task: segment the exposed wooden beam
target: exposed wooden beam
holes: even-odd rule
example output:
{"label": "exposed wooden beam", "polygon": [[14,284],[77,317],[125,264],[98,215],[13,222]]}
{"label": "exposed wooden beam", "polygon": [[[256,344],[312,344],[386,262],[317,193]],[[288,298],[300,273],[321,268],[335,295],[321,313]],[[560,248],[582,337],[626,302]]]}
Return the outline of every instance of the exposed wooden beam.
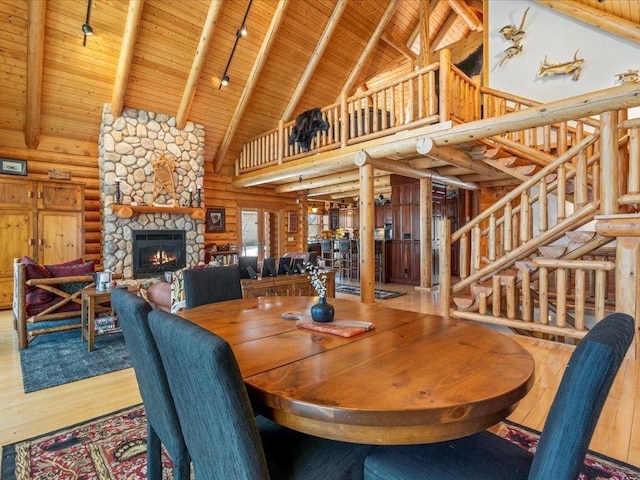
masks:
{"label": "exposed wooden beam", "polygon": [[[343,198],[361,198],[361,193],[359,187],[358,189],[346,192],[339,192],[331,194],[330,197],[331,201],[339,200]],[[385,194],[390,194],[392,191],[392,187],[382,187],[374,188],[374,198],[380,194],[380,193]]]}
{"label": "exposed wooden beam", "polygon": [[115,76],[113,92],[112,91],[111,109],[114,116],[120,116],[123,110],[124,104],[124,98],[126,91],[126,87],[132,62],[136,39],[142,15],[144,0],[130,0],[128,8],[127,16],[118,63]]}
{"label": "exposed wooden beam", "polygon": [[381,35],[381,40],[388,44],[388,45],[394,49],[399,53],[408,59],[412,61],[416,59],[415,53],[404,45],[400,44],[392,40],[386,32]]}
{"label": "exposed wooden beam", "polygon": [[608,13],[583,3],[551,0],[536,0],[539,4],[547,7],[586,23],[591,27],[594,27],[633,41],[640,44],[640,24],[622,18]]}
{"label": "exposed wooden beam", "polygon": [[489,175],[499,173],[496,169],[488,165],[482,161],[474,161],[465,153],[452,147],[445,146],[439,147],[435,145],[433,139],[426,137],[419,140],[416,147],[418,152],[431,158],[444,161],[450,164],[458,166],[474,172]]}
{"label": "exposed wooden beam", "polygon": [[437,50],[451,27],[455,22],[458,18],[456,13],[452,10],[448,16],[445,22],[439,30],[431,42],[431,46]]}
{"label": "exposed wooden beam", "polygon": [[299,80],[296,89],[291,97],[283,115],[284,122],[287,122],[291,116],[310,81],[325,50],[332,36],[347,5],[348,0],[338,0],[338,1],[326,26],[320,40],[317,45],[302,76]]}
{"label": "exposed wooden beam", "polygon": [[420,0],[419,11],[420,41],[420,66],[424,67],[430,64],[430,44],[429,40],[430,28],[430,19],[429,0]]}
{"label": "exposed wooden beam", "polygon": [[454,186],[469,190],[476,190],[480,187],[477,184],[467,183],[453,177],[444,177],[429,171],[415,169],[403,162],[386,159],[371,158],[365,151],[360,151],[355,160],[355,164],[360,167],[366,164],[371,164],[374,168],[383,170],[412,178],[429,178],[438,183]]}
{"label": "exposed wooden beam", "polygon": [[[348,77],[341,90],[341,92],[347,92],[347,95],[351,91],[366,61],[369,57],[380,38],[386,26],[392,17],[399,0],[389,0],[387,7],[370,38]],[[335,102],[337,103],[341,97],[339,95]]]}
{"label": "exposed wooden beam", "polygon": [[[406,44],[407,48],[411,49],[411,48],[415,42],[416,37],[420,34],[421,26],[421,22],[419,19],[415,26],[412,31],[412,32],[407,40]],[[429,7],[429,12],[434,12],[438,5],[442,0],[430,0]]]}
{"label": "exposed wooden beam", "polygon": [[46,16],[46,0],[28,0],[28,16],[27,61],[27,84],[25,118],[25,141],[27,148],[36,149],[39,143],[42,96],[43,67],[44,55],[44,43]]}
{"label": "exposed wooden beam", "polygon": [[178,129],[183,129],[187,120],[197,88],[201,73],[211,42],[216,23],[223,4],[223,2],[211,1],[209,8],[203,27],[199,42],[192,64],[187,81],[176,116],[176,125]]}
{"label": "exposed wooden beam", "polygon": [[482,22],[471,8],[465,3],[459,0],[448,0],[451,7],[464,21],[468,25],[471,30],[476,31],[480,31],[483,27]]}
{"label": "exposed wooden beam", "polygon": [[[359,178],[358,180],[331,185],[308,190],[307,195],[310,196],[318,196],[342,192],[347,192],[359,189]],[[380,176],[374,177],[374,188],[385,188],[391,186],[389,175],[381,172],[384,175]]]}
{"label": "exposed wooden beam", "polygon": [[269,52],[276,38],[276,34],[281,25],[284,18],[284,13],[290,0],[282,0],[277,2],[277,6],[268,29],[266,33],[265,38],[257,55],[256,60],[249,75],[244,89],[241,95],[222,142],[214,160],[214,169],[215,173],[219,173],[243,114],[245,109],[249,104],[249,99],[255,88],[257,80],[263,67],[266,62]]}
{"label": "exposed wooden beam", "polygon": [[[305,190],[310,190],[327,186],[340,184],[346,182],[359,181],[359,176],[358,172],[352,170],[347,172],[342,172],[325,176],[306,179],[299,179],[299,181],[280,185],[275,187],[274,190],[277,193],[287,193]],[[373,176],[386,176],[385,172],[379,172]]]}

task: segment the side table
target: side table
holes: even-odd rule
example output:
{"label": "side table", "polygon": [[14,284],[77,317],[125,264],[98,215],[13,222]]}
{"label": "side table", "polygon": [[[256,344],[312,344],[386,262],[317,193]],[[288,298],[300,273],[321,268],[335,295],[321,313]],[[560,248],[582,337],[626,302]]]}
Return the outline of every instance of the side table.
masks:
{"label": "side table", "polygon": [[117,333],[121,329],[114,329],[108,332],[96,334],[95,327],[96,310],[105,311],[105,307],[100,307],[101,303],[109,302],[111,298],[111,291],[102,292],[98,292],[95,287],[87,287],[81,290],[81,336],[83,342],[87,341],[89,353],[93,350],[95,337],[101,335],[109,333]]}

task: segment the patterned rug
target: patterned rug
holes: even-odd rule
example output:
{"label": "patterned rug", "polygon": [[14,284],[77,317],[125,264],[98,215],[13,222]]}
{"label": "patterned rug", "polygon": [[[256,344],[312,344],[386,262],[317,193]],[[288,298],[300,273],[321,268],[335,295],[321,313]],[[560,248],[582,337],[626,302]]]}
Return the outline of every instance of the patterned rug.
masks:
{"label": "patterned rug", "polygon": [[[2,452],[2,480],[57,479],[113,480],[118,479],[136,480],[146,479],[146,419],[144,409],[140,404],[90,421],[3,447]],[[640,469],[596,453],[590,452],[585,461],[580,480],[640,480]],[[504,422],[500,425],[498,434],[529,452],[535,448],[539,433],[510,422]],[[163,460],[164,469],[163,480],[172,480],[171,461],[165,452]]]}
{"label": "patterned rug", "polygon": [[[404,295],[406,294],[406,292],[388,291],[390,290],[375,289],[375,298],[384,300]],[[360,295],[360,286],[343,285],[339,284],[336,287],[336,292],[354,295]]]}
{"label": "patterned rug", "polygon": [[86,342],[81,342],[81,334],[79,329],[75,329],[37,336],[26,349],[20,350],[20,358],[25,394],[35,391],[131,367],[131,362],[121,333],[96,337],[93,351],[89,353]]}

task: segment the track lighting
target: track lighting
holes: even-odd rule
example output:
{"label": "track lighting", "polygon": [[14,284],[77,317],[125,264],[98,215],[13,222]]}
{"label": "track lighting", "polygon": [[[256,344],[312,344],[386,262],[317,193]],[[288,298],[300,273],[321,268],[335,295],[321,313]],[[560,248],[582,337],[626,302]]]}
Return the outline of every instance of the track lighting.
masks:
{"label": "track lighting", "polygon": [[86,46],[86,42],[87,36],[90,36],[94,34],[93,29],[90,24],[89,22],[90,18],[90,13],[92,0],[88,0],[86,16],[85,22],[82,26],[83,38],[83,46]]}
{"label": "track lighting", "polygon": [[238,43],[239,39],[247,35],[248,31],[245,23],[253,0],[249,0],[249,2],[242,23],[240,27],[236,32],[236,38],[232,49],[220,83],[219,89],[229,84],[229,80],[228,71]]}

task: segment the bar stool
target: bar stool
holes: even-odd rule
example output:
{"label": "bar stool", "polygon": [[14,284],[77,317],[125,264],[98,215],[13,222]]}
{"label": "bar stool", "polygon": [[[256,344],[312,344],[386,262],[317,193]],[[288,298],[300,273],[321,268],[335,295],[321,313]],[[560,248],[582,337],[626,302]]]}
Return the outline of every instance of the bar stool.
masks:
{"label": "bar stool", "polygon": [[341,280],[343,280],[346,278],[351,279],[352,258],[351,257],[351,241],[347,239],[341,239],[338,243],[339,264],[338,268],[338,272],[340,276]]}
{"label": "bar stool", "polygon": [[383,283],[383,247],[384,243],[381,241],[375,241],[374,256],[374,277],[376,282]]}
{"label": "bar stool", "polygon": [[324,262],[325,268],[334,268],[334,261],[333,240],[321,240],[321,258]]}
{"label": "bar stool", "polygon": [[351,271],[350,278],[353,280],[359,280],[360,277],[359,272],[359,240],[355,239],[350,240],[350,245]]}

